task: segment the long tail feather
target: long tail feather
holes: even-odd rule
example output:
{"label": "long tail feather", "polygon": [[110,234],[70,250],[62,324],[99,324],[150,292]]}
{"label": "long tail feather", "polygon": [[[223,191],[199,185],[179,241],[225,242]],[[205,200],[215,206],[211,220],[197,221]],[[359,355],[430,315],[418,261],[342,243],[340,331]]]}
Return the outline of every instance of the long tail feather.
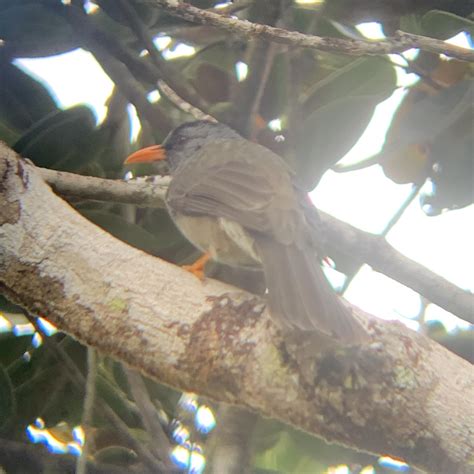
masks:
{"label": "long tail feather", "polygon": [[257,248],[262,261],[269,295],[269,305],[272,315],[280,320],[283,325],[308,331],[317,331],[346,343],[357,343],[366,339],[367,335],[361,325],[332,289],[327,281],[316,257],[303,252],[295,246],[288,246],[263,238],[256,238]]}

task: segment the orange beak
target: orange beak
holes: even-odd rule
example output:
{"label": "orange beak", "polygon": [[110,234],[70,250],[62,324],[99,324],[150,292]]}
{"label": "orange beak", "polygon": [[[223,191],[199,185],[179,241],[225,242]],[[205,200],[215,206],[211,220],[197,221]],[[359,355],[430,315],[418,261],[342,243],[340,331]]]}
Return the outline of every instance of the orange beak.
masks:
{"label": "orange beak", "polygon": [[135,152],[128,156],[124,163],[124,164],[147,163],[158,161],[166,159],[166,150],[160,145],[154,145],[139,150]]}

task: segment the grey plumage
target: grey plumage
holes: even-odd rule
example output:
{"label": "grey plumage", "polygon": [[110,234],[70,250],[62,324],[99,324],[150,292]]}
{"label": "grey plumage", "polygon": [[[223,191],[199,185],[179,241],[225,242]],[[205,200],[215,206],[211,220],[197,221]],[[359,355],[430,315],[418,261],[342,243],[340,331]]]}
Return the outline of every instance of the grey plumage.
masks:
{"label": "grey plumage", "polygon": [[286,327],[317,331],[345,342],[356,343],[364,339],[365,331],[330,287],[319,265],[317,231],[313,217],[308,219],[304,210],[307,206],[296,186],[294,176],[284,161],[270,150],[244,139],[225,125],[202,122],[195,122],[176,128],[164,142],[172,176],[166,199],[170,212],[187,238],[204,251],[209,251],[213,257],[226,263],[249,266],[262,264],[267,284],[270,313]]}

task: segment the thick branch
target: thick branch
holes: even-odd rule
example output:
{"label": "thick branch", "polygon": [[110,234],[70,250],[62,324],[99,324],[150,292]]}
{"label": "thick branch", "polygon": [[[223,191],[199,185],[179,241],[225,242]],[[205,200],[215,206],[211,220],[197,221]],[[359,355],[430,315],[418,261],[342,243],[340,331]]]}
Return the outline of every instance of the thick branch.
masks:
{"label": "thick branch", "polygon": [[127,182],[80,175],[66,172],[52,170],[43,168],[39,168],[38,170],[45,181],[59,194],[66,198],[80,198],[88,200],[107,201],[138,205],[144,207],[164,207],[164,199],[169,179],[168,177],[158,178],[139,178],[135,180]]}
{"label": "thick branch", "polygon": [[0,155],[0,292],[31,311],[45,316],[74,337],[166,384],[255,410],[331,440],[375,453],[387,453],[404,458],[408,463],[435,472],[468,473],[474,447],[473,411],[474,375],[471,365],[432,341],[398,324],[370,319],[353,309],[364,322],[373,341],[363,346],[309,354],[302,361],[295,348],[302,340],[291,343],[284,339],[267,314],[260,299],[213,280],[202,282],[183,270],[126,245],[84,219],[53,193],[33,166],[20,159],[3,145]]}
{"label": "thick branch", "polygon": [[466,61],[474,61],[474,51],[446,43],[440,40],[398,31],[394,37],[381,41],[370,41],[322,37],[304,34],[297,32],[255,23],[221,15],[212,11],[197,8],[187,3],[182,3],[175,0],[139,0],[143,3],[160,6],[171,14],[188,21],[211,25],[231,32],[239,36],[264,39],[275,42],[295,46],[306,47],[324,51],[360,56],[361,55],[375,55],[399,53],[411,48],[418,48],[439,54],[444,54],[451,57]]}
{"label": "thick branch", "polygon": [[[337,249],[354,258],[360,259],[360,263],[367,263],[375,270],[386,275],[416,291],[433,303],[474,324],[474,295],[462,289],[418,263],[406,257],[395,249],[382,237],[362,231],[327,214],[319,211],[325,227],[326,239]],[[119,181],[88,177],[45,169],[40,169],[40,173],[56,192],[66,197],[74,196],[86,199],[111,201],[134,204],[146,207],[162,207],[168,178],[143,179],[126,183]]]}
{"label": "thick branch", "polygon": [[360,260],[360,264],[367,263],[376,271],[382,273],[412,289],[432,302],[474,325],[474,294],[462,289],[418,263],[405,256],[390,245],[383,237],[360,230],[327,214],[320,212],[327,232],[326,239],[332,243],[337,242],[337,247],[350,255]]}

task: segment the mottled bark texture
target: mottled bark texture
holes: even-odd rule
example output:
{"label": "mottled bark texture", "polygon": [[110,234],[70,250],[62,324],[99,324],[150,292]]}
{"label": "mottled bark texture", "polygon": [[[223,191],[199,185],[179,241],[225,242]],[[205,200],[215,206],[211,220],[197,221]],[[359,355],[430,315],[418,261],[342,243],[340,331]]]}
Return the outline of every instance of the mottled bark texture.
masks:
{"label": "mottled bark texture", "polygon": [[203,282],[177,267],[150,256],[119,241],[83,218],[51,191],[33,166],[20,159],[4,145],[0,148],[0,293],[29,310],[46,317],[70,335],[164,383],[180,389],[199,393],[217,400],[250,408],[266,416],[274,417],[326,439],[363,450],[402,457],[409,463],[431,472],[458,473],[471,472],[474,449],[474,375],[471,365],[432,341],[398,324],[365,317],[360,310],[354,309],[367,328],[371,340],[364,346],[321,351],[315,348],[313,357],[297,358],[293,345],[286,342],[267,314],[260,299],[210,279]]}

